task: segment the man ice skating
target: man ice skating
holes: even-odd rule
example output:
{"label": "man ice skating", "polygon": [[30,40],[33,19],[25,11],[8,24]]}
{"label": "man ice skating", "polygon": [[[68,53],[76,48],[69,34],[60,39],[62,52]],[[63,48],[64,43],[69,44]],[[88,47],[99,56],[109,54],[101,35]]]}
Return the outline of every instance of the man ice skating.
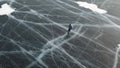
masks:
{"label": "man ice skating", "polygon": [[68,36],[72,28],[72,26],[73,25],[69,24],[68,29]]}

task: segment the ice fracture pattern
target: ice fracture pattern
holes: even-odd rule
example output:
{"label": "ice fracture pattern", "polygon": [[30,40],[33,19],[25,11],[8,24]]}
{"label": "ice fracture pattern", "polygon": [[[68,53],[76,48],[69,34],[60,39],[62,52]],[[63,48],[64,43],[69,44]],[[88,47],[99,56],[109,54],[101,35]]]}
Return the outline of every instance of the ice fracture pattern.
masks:
{"label": "ice fracture pattern", "polygon": [[[103,9],[108,13],[101,14],[93,11],[87,8],[81,7],[77,2],[81,0],[79,0],[0,0],[0,5],[7,4],[12,8],[16,10],[15,11],[11,13],[4,15],[0,15],[0,68],[120,68],[120,56],[119,52],[120,48],[120,7],[120,0],[82,0],[80,1],[82,2],[86,2],[92,4],[96,4],[98,9],[99,8]],[[67,36],[68,25],[72,23],[72,28],[71,32]]]}

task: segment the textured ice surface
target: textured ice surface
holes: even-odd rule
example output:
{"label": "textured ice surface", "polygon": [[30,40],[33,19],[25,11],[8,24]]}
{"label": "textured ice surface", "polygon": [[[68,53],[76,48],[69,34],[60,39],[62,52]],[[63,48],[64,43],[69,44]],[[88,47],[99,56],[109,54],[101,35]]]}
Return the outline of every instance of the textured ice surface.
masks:
{"label": "textured ice surface", "polygon": [[[120,68],[120,60],[119,49],[118,44],[120,44],[120,6],[120,1],[118,0],[84,0],[84,2],[91,3],[98,5],[98,7],[107,11],[109,12],[105,14],[103,14],[97,13],[83,7],[79,6],[76,2],[77,1],[69,0],[0,0],[0,4],[2,8],[2,5],[7,3],[11,8],[16,8],[14,12],[9,15],[4,15],[0,16],[0,68]],[[69,36],[67,36],[68,24],[72,24],[73,28]]]}

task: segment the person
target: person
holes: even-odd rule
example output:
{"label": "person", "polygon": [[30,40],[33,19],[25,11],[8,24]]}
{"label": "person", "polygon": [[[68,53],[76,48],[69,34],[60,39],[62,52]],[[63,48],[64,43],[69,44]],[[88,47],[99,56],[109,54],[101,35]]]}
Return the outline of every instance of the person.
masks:
{"label": "person", "polygon": [[70,32],[72,28],[72,25],[70,24],[69,23],[67,35],[69,35]]}

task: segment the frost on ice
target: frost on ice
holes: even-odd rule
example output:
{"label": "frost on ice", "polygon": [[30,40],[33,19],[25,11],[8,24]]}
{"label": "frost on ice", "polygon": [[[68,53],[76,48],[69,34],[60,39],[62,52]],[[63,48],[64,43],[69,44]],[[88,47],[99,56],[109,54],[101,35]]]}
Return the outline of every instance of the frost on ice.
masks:
{"label": "frost on ice", "polygon": [[118,44],[118,47],[120,47],[120,44]]}
{"label": "frost on ice", "polygon": [[107,12],[107,11],[103,9],[97,8],[99,7],[95,4],[88,3],[86,2],[78,1],[76,2],[79,6],[92,10],[90,11],[96,12],[102,14],[108,13]]}
{"label": "frost on ice", "polygon": [[16,10],[12,8],[6,3],[2,5],[0,9],[0,15],[9,15],[15,11]]}

